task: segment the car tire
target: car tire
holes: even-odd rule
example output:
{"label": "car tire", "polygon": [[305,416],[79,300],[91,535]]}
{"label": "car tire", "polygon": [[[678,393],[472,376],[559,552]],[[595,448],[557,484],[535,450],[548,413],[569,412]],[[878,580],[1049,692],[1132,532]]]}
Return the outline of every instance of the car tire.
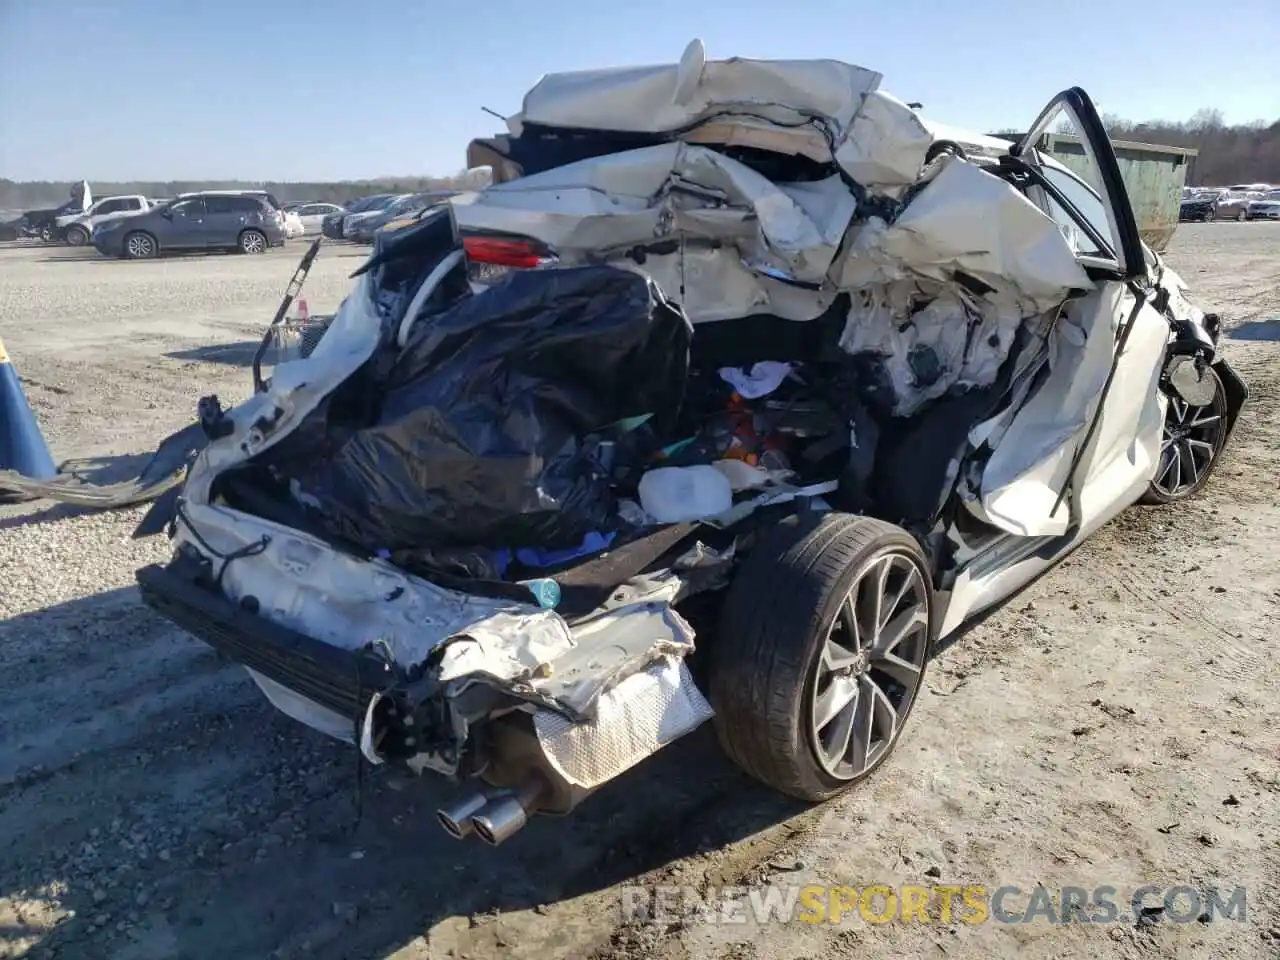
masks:
{"label": "car tire", "polygon": [[1160,453],[1154,476],[1140,502],[1155,505],[1175,503],[1194,497],[1203,490],[1219,460],[1229,432],[1229,411],[1226,391],[1218,374],[1210,367],[1205,370],[1214,385],[1214,397],[1210,404],[1199,407],[1193,406],[1173,396],[1169,396]]}
{"label": "car tire", "polygon": [[746,557],[729,590],[709,657],[709,686],[719,740],[729,757],[749,775],[780,792],[811,802],[825,801],[871,775],[889,757],[922,687],[936,626],[929,565],[917,541],[900,527],[871,518],[842,514],[803,514],[775,525]]}
{"label": "car tire", "polygon": [[158,244],[154,236],[146,232],[136,231],[128,234],[124,239],[122,245],[122,256],[127,259],[147,259],[156,257],[159,251]]}
{"label": "car tire", "polygon": [[1238,222],[1243,222],[1246,218],[1246,210],[1240,210],[1237,214],[1236,218]]}
{"label": "car tire", "polygon": [[237,247],[242,254],[260,254],[266,252],[269,246],[267,238],[261,231],[254,229],[248,229],[241,232],[238,238]]}
{"label": "car tire", "polygon": [[88,243],[89,239],[89,233],[83,227],[74,225],[67,229],[65,236],[66,243],[72,246],[82,246]]}
{"label": "car tire", "polygon": [[1209,209],[1204,216],[1205,222],[1209,222],[1216,219],[1216,209]]}

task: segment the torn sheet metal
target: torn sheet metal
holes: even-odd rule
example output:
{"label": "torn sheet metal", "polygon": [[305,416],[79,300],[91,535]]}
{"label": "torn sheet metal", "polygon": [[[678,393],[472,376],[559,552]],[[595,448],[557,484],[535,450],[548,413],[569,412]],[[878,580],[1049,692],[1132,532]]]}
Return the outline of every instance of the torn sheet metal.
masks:
{"label": "torn sheet metal", "polygon": [[848,353],[875,355],[893,390],[893,415],[908,417],[928,401],[942,396],[951,390],[987,386],[995,380],[1024,318],[1018,312],[979,298],[962,296],[954,286],[907,280],[869,287],[855,292],[839,346]]}
{"label": "torn sheet metal", "polygon": [[712,708],[698,689],[682,659],[665,658],[619,683],[600,697],[595,719],[578,724],[550,711],[538,711],[533,718],[536,734],[548,762],[569,784],[591,789],[611,780],[671,742],[687,734],[712,717]]}
{"label": "torn sheet metal", "polygon": [[832,60],[756,60],[736,58],[692,64],[683,71],[679,63],[547,74],[524,96],[522,112],[508,124],[517,135],[525,124],[578,129],[659,133],[681,130],[711,119],[737,115],[760,117],[780,126],[804,125],[816,116],[830,118],[841,132],[848,126],[860,105],[862,95],[877,90],[882,77],[878,72]]}
{"label": "torn sheet metal", "polygon": [[765,312],[796,320],[814,319],[828,307],[836,292],[822,286],[854,213],[855,199],[838,176],[812,183],[774,184],[742,163],[708,148],[679,143],[670,143],[576,163],[503,184],[454,200],[455,217],[463,230],[511,233],[536,238],[556,251],[564,265],[602,261],[646,272],[697,324]]}
{"label": "torn sheet metal", "polygon": [[852,123],[835,152],[835,161],[855,182],[871,190],[895,197],[919,178],[934,138],[913,109],[891,95],[880,91],[873,91],[866,94]]}
{"label": "torn sheet metal", "polygon": [[500,611],[470,625],[445,641],[437,669],[439,680],[446,682],[477,674],[500,680],[529,679],[546,670],[548,666],[574,649],[575,641],[565,621],[552,611],[532,610],[524,612]]}
{"label": "torn sheet metal", "polygon": [[966,501],[972,511],[986,522],[1019,536],[1050,536],[1064,534],[1070,522],[1070,511],[1064,507],[1050,518],[1051,509],[1066,479],[1075,446],[1071,441],[1084,435],[1109,372],[1114,350],[1115,318],[1126,314],[1123,300],[1132,298],[1117,284],[1066,305],[1049,338],[1049,375],[1031,395],[987,459],[981,475],[979,498]]}
{"label": "torn sheet metal", "polygon": [[1059,305],[1070,290],[1090,290],[1094,286],[1054,221],[1013,186],[972,164],[954,158],[909,202],[891,226],[876,218],[856,228],[857,236],[846,257],[832,269],[837,287],[854,288],[909,276],[921,276],[948,284],[959,270],[991,287],[995,295],[1028,316]]}
{"label": "torn sheet metal", "polygon": [[636,270],[651,278],[666,295],[678,303],[693,325],[739,318],[756,314],[769,314],[793,321],[813,320],[825,313],[837,295],[838,291],[797,285],[780,276],[771,276],[768,271],[776,269],[763,264],[749,265],[733,247],[684,244],[671,254],[645,255],[641,264],[627,257],[610,261],[610,265]]}
{"label": "torn sheet metal", "polygon": [[247,672],[273,706],[289,717],[321,733],[343,742],[354,743],[354,726],[351,720],[295,692],[253,669],[245,667]]}
{"label": "torn sheet metal", "polygon": [[[575,626],[573,630],[573,649],[548,662],[548,668],[531,683],[537,692],[580,716],[594,716],[602,693],[663,657],[682,658],[693,651],[694,630],[670,605],[670,599],[658,596],[646,602],[632,603]],[[672,596],[678,588],[678,581],[671,577]]]}
{"label": "torn sheet metal", "polygon": [[[383,648],[397,662],[409,667],[421,663],[439,644],[500,613],[517,618],[516,634],[522,637],[538,633],[534,623],[548,618],[538,607],[451,591],[413,576],[379,558],[363,559],[338,551],[314,537],[272,522],[222,507],[186,502],[175,526],[174,547],[186,545],[206,556],[215,549],[222,557],[254,547],[254,551],[227,562],[220,580],[225,594],[234,602],[253,596],[263,617],[341,649],[359,650],[373,643]],[[526,629],[517,627],[524,612],[530,619]]]}
{"label": "torn sheet metal", "polygon": [[837,286],[855,291],[840,346],[848,353],[877,356],[893,389],[893,414],[904,417],[951,390],[986,386],[994,382],[1024,319],[1055,309],[1073,292],[1095,287],[1054,221],[1010,185],[968,162],[951,158],[907,205],[891,225],[876,217],[851,228],[852,240],[831,273]]}
{"label": "torn sheet metal", "polygon": [[459,226],[465,230],[513,233],[539,239],[570,264],[589,255],[594,260],[679,237],[685,241],[712,240],[733,245],[744,258],[766,262],[798,282],[819,283],[824,279],[854,211],[853,198],[836,176],[819,183],[784,186],[775,184],[742,163],[706,147],[674,142],[581,161],[457,198],[453,204]]}

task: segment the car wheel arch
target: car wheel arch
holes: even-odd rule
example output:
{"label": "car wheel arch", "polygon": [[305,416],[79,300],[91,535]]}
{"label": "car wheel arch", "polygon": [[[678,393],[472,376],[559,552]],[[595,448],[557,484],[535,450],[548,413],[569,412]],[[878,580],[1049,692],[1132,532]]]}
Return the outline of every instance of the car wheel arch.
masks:
{"label": "car wheel arch", "polygon": [[131,237],[140,235],[149,239],[152,244],[152,257],[158,256],[163,250],[157,235],[153,231],[146,229],[137,229],[126,232],[121,241],[121,253],[125,258],[129,257],[128,244]]}

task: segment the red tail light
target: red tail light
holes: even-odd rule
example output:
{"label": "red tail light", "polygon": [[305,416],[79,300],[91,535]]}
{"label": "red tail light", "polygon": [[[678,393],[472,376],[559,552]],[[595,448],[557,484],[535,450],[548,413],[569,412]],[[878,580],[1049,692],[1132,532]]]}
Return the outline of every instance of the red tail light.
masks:
{"label": "red tail light", "polygon": [[469,260],[478,263],[525,269],[535,268],[551,259],[540,245],[528,240],[484,237],[464,237],[463,242],[465,254]]}

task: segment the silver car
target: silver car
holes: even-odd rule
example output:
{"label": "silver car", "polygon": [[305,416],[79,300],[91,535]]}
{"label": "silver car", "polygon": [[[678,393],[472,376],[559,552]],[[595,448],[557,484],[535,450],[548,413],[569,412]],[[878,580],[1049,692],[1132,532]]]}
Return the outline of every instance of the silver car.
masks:
{"label": "silver car", "polygon": [[1249,205],[1253,199],[1247,194],[1227,191],[1218,198],[1215,210],[1215,219],[1227,219],[1241,221],[1247,219]]}
{"label": "silver car", "polygon": [[1274,191],[1262,199],[1251,201],[1248,205],[1246,213],[1246,220],[1280,220],[1280,191]]}

